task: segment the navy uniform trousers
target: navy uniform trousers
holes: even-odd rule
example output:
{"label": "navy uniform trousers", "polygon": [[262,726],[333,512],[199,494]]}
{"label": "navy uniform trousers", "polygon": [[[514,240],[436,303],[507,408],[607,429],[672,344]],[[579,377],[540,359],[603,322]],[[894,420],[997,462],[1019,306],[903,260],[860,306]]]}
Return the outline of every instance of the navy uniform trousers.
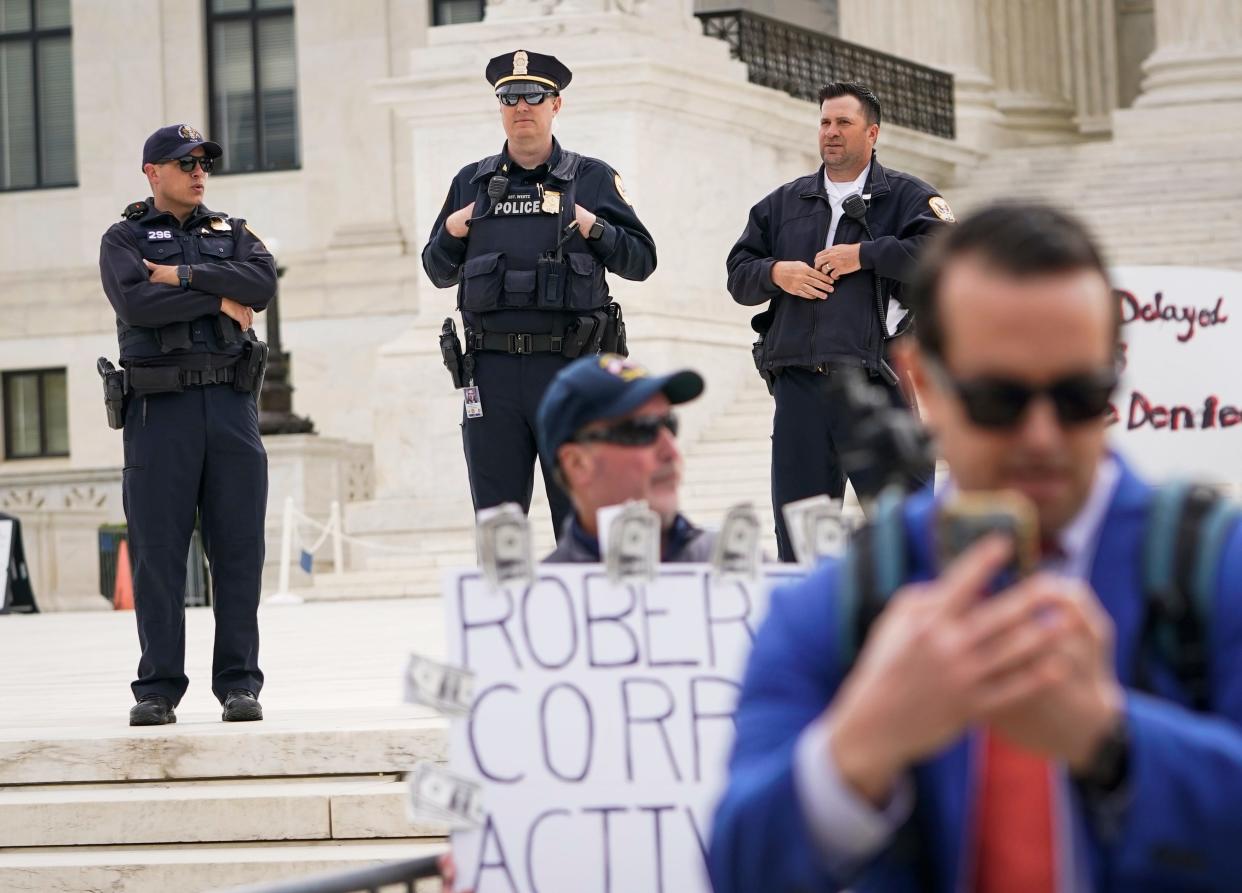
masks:
{"label": "navy uniform trousers", "polygon": [[[840,460],[840,449],[849,442],[849,431],[856,418],[840,391],[832,387],[832,371],[816,372],[796,366],[780,369],[775,382],[775,408],[773,424],[771,481],[779,560],[792,563],[796,559],[781,508],[788,503],[823,494],[838,500],[844,496],[846,475]],[[877,493],[887,481],[891,470],[872,464],[850,475],[856,492]],[[872,386],[882,390],[892,406],[909,410],[901,390],[873,377]],[[918,489],[931,478],[932,470],[929,466],[922,474],[904,480],[907,490]]]}
{"label": "navy uniform trousers", "polygon": [[[475,511],[508,502],[518,503],[525,514],[529,511],[533,490],[534,466],[538,453],[535,429],[535,417],[541,398],[557,372],[570,362],[560,354],[542,353],[515,355],[492,351],[480,351],[473,354],[475,361],[474,383],[479,386],[483,415],[477,418],[467,418],[463,412],[463,443]],[[559,538],[565,520],[571,512],[571,503],[561,487],[553,480],[551,468],[542,468],[553,528]]]}
{"label": "navy uniform trousers", "polygon": [[267,457],[259,435],[255,396],[234,390],[230,383],[186,388],[183,392],[130,397],[124,430],[123,493],[134,579],[135,608],[142,654],[133,691],[136,698],[160,694],[176,705],[186,692],[184,596],[189,542],[198,516],[211,573],[215,635],[211,690],[221,702],[230,689],[247,689],[258,696],[264,679],[258,665],[259,640],[257,618],[264,553],[264,525],[267,497]]}

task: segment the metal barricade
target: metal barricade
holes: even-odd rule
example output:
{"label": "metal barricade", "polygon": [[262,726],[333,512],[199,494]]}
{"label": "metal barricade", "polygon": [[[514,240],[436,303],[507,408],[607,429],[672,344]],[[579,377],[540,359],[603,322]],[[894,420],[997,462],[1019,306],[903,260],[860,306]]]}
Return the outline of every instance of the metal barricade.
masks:
{"label": "metal barricade", "polygon": [[386,863],[370,867],[311,876],[306,878],[250,885],[230,889],[220,893],[379,893],[383,888],[401,884],[408,893],[415,893],[415,883],[421,880],[439,878],[438,856],[428,856],[417,859]]}

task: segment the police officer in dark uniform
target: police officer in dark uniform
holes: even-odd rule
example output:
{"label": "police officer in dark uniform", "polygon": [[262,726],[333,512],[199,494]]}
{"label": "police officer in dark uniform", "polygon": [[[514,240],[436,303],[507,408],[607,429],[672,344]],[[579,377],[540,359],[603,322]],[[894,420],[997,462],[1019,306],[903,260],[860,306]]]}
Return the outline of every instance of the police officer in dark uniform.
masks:
{"label": "police officer in dark uniform", "polygon": [[176,722],[174,708],[186,691],[184,599],[188,547],[197,517],[211,570],[216,627],[212,687],[227,721],[261,720],[257,614],[264,552],[264,523],[267,495],[267,461],[258,428],[257,401],[267,350],[250,328],[254,313],[263,310],[276,292],[277,280],[274,258],[244,222],[202,205],[207,179],[223,150],[189,125],[170,125],[154,132],[144,145],[142,163],[153,197],[131,204],[102,237],[100,261],[102,285],[116,313],[121,367],[124,401],[114,424],[124,426],[123,492],[133,573],[135,609],[142,652],[133,692],[138,703],[130,711],[130,725],[154,725]]}
{"label": "police officer in dark uniform", "polygon": [[[727,258],[728,290],[738,303],[751,306],[772,302],[752,323],[764,336],[758,361],[776,400],[772,441],[772,495],[780,560],[791,561],[795,558],[781,509],[787,503],[822,494],[841,499],[846,481],[839,451],[849,443],[854,415],[839,380],[842,369],[866,369],[870,381],[895,408],[908,406],[898,379],[887,360],[886,346],[890,333],[905,332],[909,318],[897,319],[902,285],[911,278],[918,249],[937,226],[953,219],[949,206],[933,187],[906,173],[884,168],[874,156],[882,109],[874,93],[861,84],[829,83],[820,92],[819,144],[823,167],[776,189],[752,208],[747,227]],[[876,493],[895,471],[909,488],[917,487],[931,476],[932,466],[895,470],[873,463],[850,474],[857,493]]]}
{"label": "police officer in dark uniform", "polygon": [[[465,354],[454,361],[450,320],[446,320],[442,346],[456,386],[465,388],[463,440],[475,510],[513,501],[529,510],[536,455],[535,414],[545,388],[557,372],[576,357],[606,351],[625,353],[624,328],[617,305],[611,302],[605,270],[631,280],[645,280],[657,265],[654,243],[627,198],[619,175],[604,162],[564,150],[552,136],[552,123],[562,104],[561,92],[570,82],[571,72],[554,57],[520,50],[491,59],[485,73],[495,89],[507,140],[500,153],[465,166],[455,178],[422,256],[426,273],[439,288],[458,284],[458,305],[465,327]],[[557,536],[571,506],[547,467],[542,470]]]}

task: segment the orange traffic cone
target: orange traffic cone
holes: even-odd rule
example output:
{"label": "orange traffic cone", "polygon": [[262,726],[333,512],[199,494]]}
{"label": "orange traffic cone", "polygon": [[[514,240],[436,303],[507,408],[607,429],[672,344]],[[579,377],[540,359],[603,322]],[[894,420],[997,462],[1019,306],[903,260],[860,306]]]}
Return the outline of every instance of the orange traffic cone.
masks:
{"label": "orange traffic cone", "polygon": [[134,610],[132,574],[127,541],[121,540],[117,555],[117,568],[114,589],[114,610]]}

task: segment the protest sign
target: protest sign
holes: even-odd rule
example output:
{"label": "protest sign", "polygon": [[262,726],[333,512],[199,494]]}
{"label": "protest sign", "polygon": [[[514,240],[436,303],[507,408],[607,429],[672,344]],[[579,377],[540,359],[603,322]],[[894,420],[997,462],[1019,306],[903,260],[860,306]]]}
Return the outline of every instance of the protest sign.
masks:
{"label": "protest sign", "polygon": [[770,568],[757,583],[722,579],[706,565],[664,565],[649,583],[611,583],[601,565],[541,565],[533,585],[495,590],[474,570],[446,574],[444,593],[450,661],[474,675],[474,697],[469,716],[453,720],[450,741],[450,770],[482,785],[483,820],[477,829],[453,835],[460,889],[485,893],[607,893],[638,890],[710,893],[703,860],[714,802],[723,787],[741,674],[773,584],[797,579],[798,569]]}
{"label": "protest sign", "polygon": [[1242,309],[1242,272],[1170,266],[1122,266],[1111,271],[1121,312],[1123,380],[1112,402],[1111,441],[1148,476],[1162,478],[1173,474],[1212,482],[1242,483],[1242,465],[1238,458],[1242,440],[1242,386],[1238,375],[1240,346],[1237,315]]}

